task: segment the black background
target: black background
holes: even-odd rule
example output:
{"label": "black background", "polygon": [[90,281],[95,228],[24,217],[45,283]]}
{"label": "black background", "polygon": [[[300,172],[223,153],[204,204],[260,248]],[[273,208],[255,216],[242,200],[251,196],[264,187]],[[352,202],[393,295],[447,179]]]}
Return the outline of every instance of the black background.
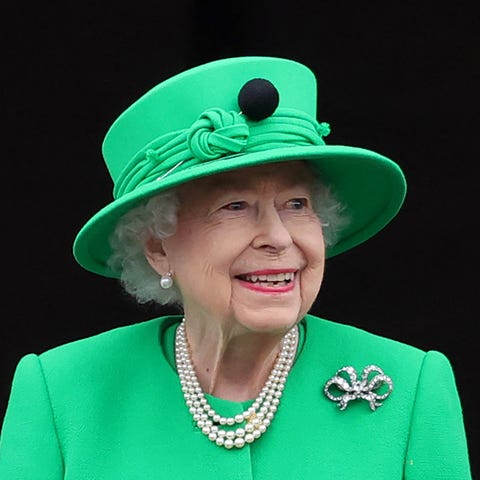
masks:
{"label": "black background", "polygon": [[72,260],[71,245],[78,228],[95,212],[110,201],[112,185],[99,151],[104,133],[116,116],[147,89],[172,75],[204,62],[230,56],[269,55],[291,58],[307,64],[316,74],[319,82],[318,118],[333,126],[327,143],[360,146],[378,151],[399,162],[410,185],[404,207],[394,221],[369,242],[328,261],[324,285],[313,311],[321,316],[360,327],[419,347],[443,351],[453,364],[462,401],[474,472],[479,472],[478,447],[480,443],[477,388],[478,345],[476,300],[478,296],[477,232],[478,226],[478,102],[480,45],[478,17],[470,3],[374,2],[214,2],[189,0],[172,4],[131,2],[21,3],[2,7],[2,81],[3,311],[0,334],[0,413],[3,417],[15,365],[22,355],[46,349],[114,327],[147,319],[159,312],[139,307],[123,294],[116,282],[84,271]]}

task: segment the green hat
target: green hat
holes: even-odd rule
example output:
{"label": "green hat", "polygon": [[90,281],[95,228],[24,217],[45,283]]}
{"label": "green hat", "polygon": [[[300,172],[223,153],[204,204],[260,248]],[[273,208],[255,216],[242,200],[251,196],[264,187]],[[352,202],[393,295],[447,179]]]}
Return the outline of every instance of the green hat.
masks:
{"label": "green hat", "polygon": [[329,133],[329,125],[316,121],[317,89],[315,75],[305,66],[293,60],[269,57],[240,57],[214,61],[183,72],[155,86],[134,103],[118,117],[107,132],[102,149],[106,164],[114,184],[113,201],[98,212],[85,224],[76,237],[73,248],[74,256],[80,265],[91,272],[110,277],[118,277],[118,272],[111,271],[107,264],[111,251],[109,239],[120,217],[142,201],[160,192],[197,178],[235,169],[267,163],[300,159],[307,161],[319,172],[324,182],[332,186],[338,198],[347,209],[350,223],[339,235],[337,243],[327,250],[327,256],[331,257],[362,243],[383,228],[398,212],[406,194],[406,183],[400,167],[388,158],[372,151],[356,147],[325,144],[323,138]]}

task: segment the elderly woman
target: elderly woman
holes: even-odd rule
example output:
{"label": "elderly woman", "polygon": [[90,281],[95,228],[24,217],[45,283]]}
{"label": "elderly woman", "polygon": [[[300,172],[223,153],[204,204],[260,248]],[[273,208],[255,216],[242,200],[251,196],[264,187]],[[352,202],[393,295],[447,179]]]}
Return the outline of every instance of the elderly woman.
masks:
{"label": "elderly woman", "polygon": [[95,214],[78,233],[73,252],[80,265],[96,274],[120,278],[124,288],[140,302],[176,305],[181,313],[120,328],[41,353],[26,355],[18,364],[1,436],[0,471],[1,479],[127,479],[194,478],[263,479],[277,478],[406,479],[470,479],[468,453],[459,398],[449,361],[440,352],[427,352],[359,329],[314,317],[308,313],[321,287],[326,258],[352,248],[378,232],[395,216],[405,196],[405,180],[399,167],[384,156],[361,148],[325,145],[329,126],[316,120],[316,82],[311,70],[296,62],[279,58],[245,57],[217,61],[186,71],[154,87],[125,111],[109,129],[102,150],[114,184],[114,201]]}

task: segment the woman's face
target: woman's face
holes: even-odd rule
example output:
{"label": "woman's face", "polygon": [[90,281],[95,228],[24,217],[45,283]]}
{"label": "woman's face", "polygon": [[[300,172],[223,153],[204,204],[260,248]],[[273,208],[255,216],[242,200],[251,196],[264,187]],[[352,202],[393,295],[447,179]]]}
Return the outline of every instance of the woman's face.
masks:
{"label": "woman's face", "polygon": [[307,166],[300,160],[252,167],[197,180],[178,188],[180,206],[176,233],[162,242],[165,263],[156,266],[159,273],[171,270],[183,296],[185,316],[200,321],[210,322],[214,320],[244,331],[279,332],[291,327],[307,313],[319,291],[324,271],[325,251],[321,223],[312,209],[310,182],[311,174]]}

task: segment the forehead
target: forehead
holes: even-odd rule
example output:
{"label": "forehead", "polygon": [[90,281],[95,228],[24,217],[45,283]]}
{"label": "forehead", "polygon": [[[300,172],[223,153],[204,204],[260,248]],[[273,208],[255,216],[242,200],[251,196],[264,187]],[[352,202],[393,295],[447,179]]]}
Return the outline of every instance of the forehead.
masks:
{"label": "forehead", "polygon": [[297,161],[279,162],[235,170],[221,173],[207,177],[198,179],[180,187],[180,192],[196,190],[207,191],[211,193],[218,191],[233,190],[248,190],[256,188],[260,185],[270,185],[279,188],[287,188],[300,185],[305,186],[309,186],[312,184],[314,177],[310,167],[304,162],[299,160]]}

